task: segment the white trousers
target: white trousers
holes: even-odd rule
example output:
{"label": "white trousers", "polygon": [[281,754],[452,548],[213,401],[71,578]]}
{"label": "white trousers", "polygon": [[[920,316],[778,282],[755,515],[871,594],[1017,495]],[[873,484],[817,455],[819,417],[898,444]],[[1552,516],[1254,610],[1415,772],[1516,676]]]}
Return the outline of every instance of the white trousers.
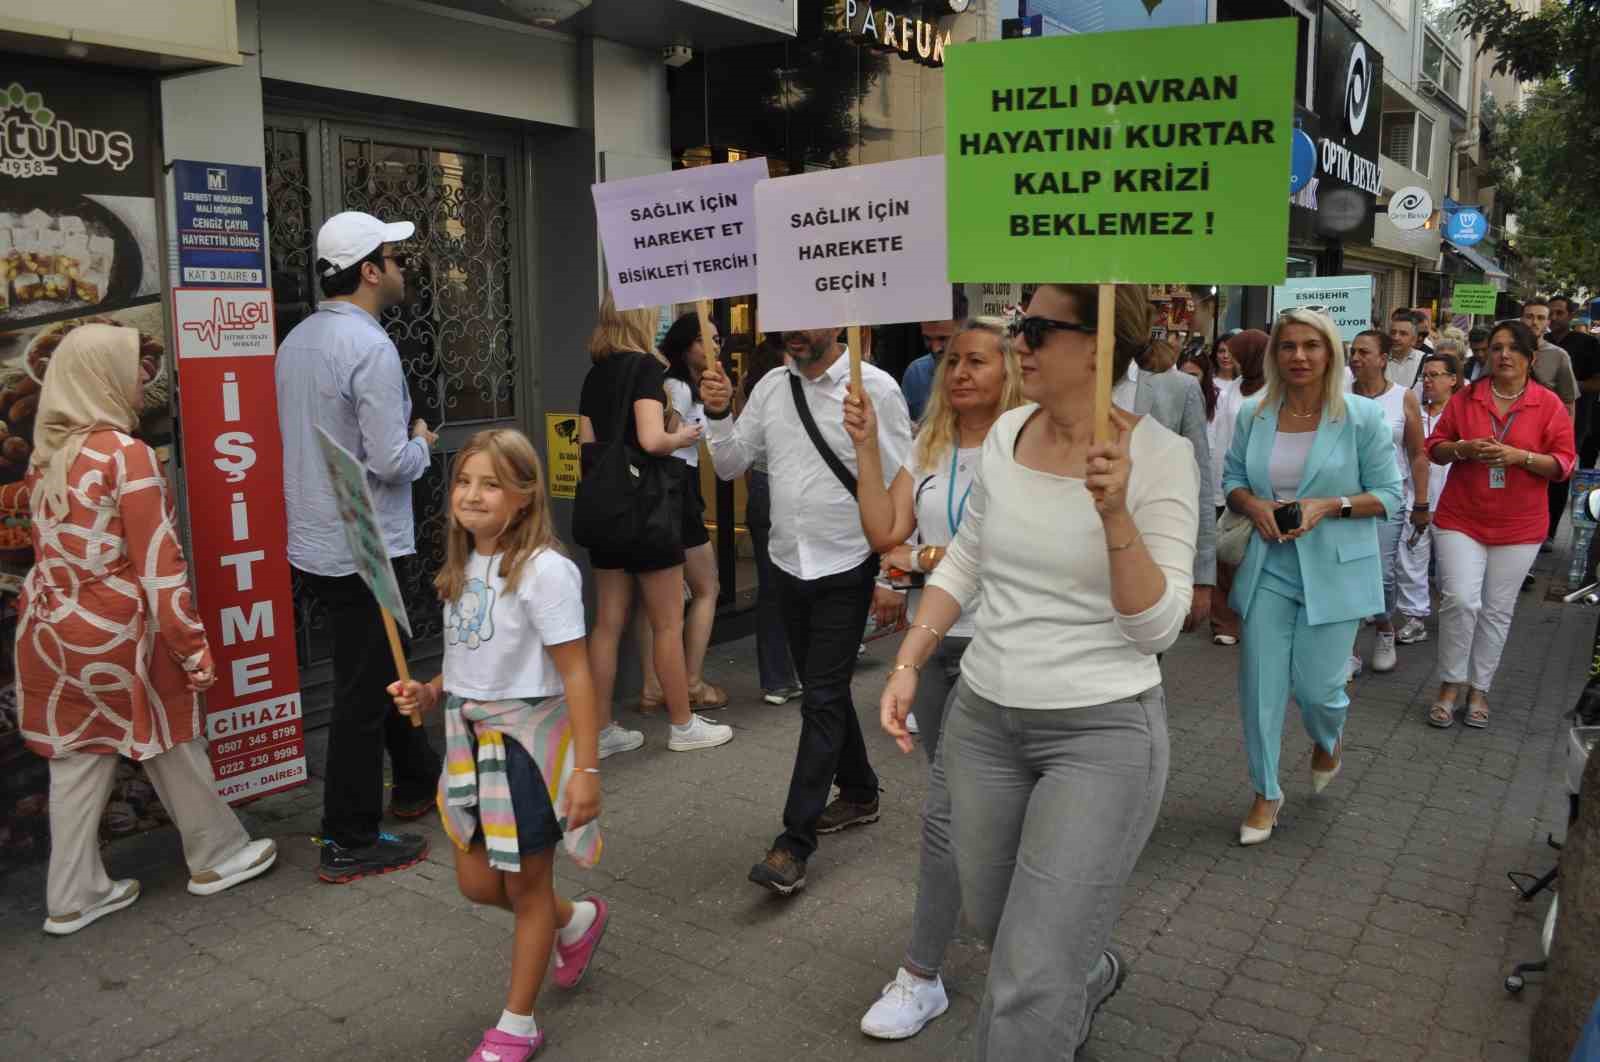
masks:
{"label": "white trousers", "polygon": [[1425,618],[1431,614],[1430,569],[1435,531],[1431,524],[1424,531],[1414,546],[1409,544],[1414,531],[1408,522],[1399,547],[1398,560],[1398,608],[1404,617]]}
{"label": "white trousers", "polygon": [[1456,683],[1469,682],[1472,688],[1487,693],[1492,686],[1524,579],[1538,555],[1539,544],[1486,546],[1459,532],[1439,530],[1434,535],[1441,594],[1438,659],[1441,682]]}
{"label": "white trousers", "polygon": [[[51,847],[47,884],[47,909],[52,918],[78,914],[108,898],[114,886],[102,862],[99,843],[99,825],[114,784],[118,756],[72,752],[50,760],[50,795]],[[185,858],[192,875],[214,868],[243,849],[250,839],[234,812],[217,794],[204,739],[181,744],[143,761],[145,772],[182,837]]]}

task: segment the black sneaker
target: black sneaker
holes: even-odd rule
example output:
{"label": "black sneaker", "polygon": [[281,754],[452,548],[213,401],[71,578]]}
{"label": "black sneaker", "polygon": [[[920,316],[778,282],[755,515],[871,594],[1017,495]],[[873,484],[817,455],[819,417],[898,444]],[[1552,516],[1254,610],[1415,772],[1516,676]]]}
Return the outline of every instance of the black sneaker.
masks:
{"label": "black sneaker", "polygon": [[876,796],[869,803],[859,803],[848,801],[841,796],[828,804],[819,818],[816,827],[817,834],[826,834],[838,832],[853,826],[869,824],[879,820],[880,801]]}
{"label": "black sneaker", "polygon": [[402,799],[396,796],[391,799],[389,812],[394,818],[405,821],[417,820],[424,817],[436,808],[436,794],[431,791],[425,795],[414,799]]}
{"label": "black sneaker", "polygon": [[408,868],[425,859],[430,848],[425,837],[413,834],[380,833],[373,845],[357,848],[347,848],[325,839],[317,876],[324,882],[338,884],[349,883],[368,876],[393,872]]}
{"label": "black sneaker", "polygon": [[1122,986],[1127,976],[1127,967],[1119,952],[1114,949],[1108,949],[1102,954],[1111,967],[1111,975],[1102,985],[1097,995],[1093,996],[1089,999],[1077,1049],[1080,1051],[1089,1038],[1095,1016],[1102,1005],[1115,995]]}
{"label": "black sneaker", "polygon": [[774,847],[767,854],[763,861],[753,866],[748,876],[748,880],[780,895],[788,896],[804,887],[806,864],[785,849]]}

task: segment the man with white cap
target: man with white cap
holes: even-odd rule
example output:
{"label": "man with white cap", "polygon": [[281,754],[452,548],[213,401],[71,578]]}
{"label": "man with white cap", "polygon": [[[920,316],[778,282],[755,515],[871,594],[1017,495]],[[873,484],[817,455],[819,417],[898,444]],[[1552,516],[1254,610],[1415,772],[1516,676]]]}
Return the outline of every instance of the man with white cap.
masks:
{"label": "man with white cap", "polygon": [[405,298],[407,256],[396,248],[415,233],[412,222],[385,223],[366,213],[344,212],[329,219],[318,233],[316,269],[325,300],[281,342],[274,372],[283,440],[289,559],[307,589],[325,609],[333,646],[334,699],[326,765],[320,879],[337,884],[408,867],[426,858],[428,846],[422,835],[383,832],[383,754],[386,746],[393,764],[394,790],[391,812],[398,818],[415,820],[432,809],[441,760],[424,733],[395,711],[385,688],[397,678],[377,602],[356,571],[315,433],[319,427],[365,464],[387,550],[401,571],[415,551],[411,485],[426,473],[435,437],[422,419],[407,427],[412,407],[398,352],[378,318]]}

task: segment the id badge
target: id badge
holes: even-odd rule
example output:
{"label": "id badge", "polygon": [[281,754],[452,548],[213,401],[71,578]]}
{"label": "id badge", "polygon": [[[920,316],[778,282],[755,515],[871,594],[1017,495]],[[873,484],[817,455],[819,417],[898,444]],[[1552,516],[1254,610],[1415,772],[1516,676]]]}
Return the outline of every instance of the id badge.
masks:
{"label": "id badge", "polygon": [[1488,484],[1491,489],[1503,489],[1506,485],[1506,480],[1505,469],[1501,467],[1494,467],[1489,469],[1489,479]]}

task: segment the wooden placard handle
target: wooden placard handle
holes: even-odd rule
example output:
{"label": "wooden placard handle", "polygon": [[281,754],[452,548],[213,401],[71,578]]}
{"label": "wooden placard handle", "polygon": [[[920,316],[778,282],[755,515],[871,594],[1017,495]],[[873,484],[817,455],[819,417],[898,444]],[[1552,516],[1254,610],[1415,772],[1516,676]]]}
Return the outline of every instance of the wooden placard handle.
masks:
{"label": "wooden placard handle", "polygon": [[862,393],[862,327],[857,325],[849,325],[847,331],[847,339],[849,362],[849,374],[851,394],[859,397]]}
{"label": "wooden placard handle", "polygon": [[[379,607],[399,680],[403,683],[411,681],[405,654],[394,619],[388,610]],[[413,714],[409,716],[412,727],[419,727],[423,725],[419,714]]]}
{"label": "wooden placard handle", "polygon": [[1094,440],[1099,443],[1108,442],[1112,437],[1110,421],[1115,334],[1115,300],[1116,288],[1114,284],[1099,284],[1098,289],[1094,408]]}

